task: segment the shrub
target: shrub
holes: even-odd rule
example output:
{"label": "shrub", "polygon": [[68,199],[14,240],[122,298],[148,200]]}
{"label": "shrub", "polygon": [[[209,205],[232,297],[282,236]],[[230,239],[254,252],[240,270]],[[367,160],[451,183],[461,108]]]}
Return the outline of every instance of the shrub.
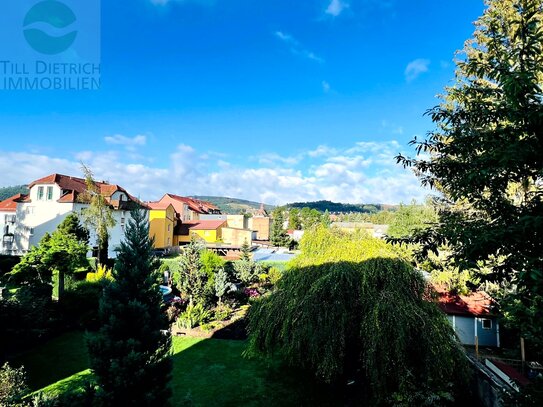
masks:
{"label": "shrub", "polygon": [[271,267],[268,271],[268,279],[271,285],[276,285],[281,278],[283,273],[276,267]]}
{"label": "shrub", "polygon": [[211,312],[205,309],[201,302],[195,305],[189,304],[184,312],[183,311],[177,320],[178,327],[187,329],[191,329],[200,325],[201,325],[210,320],[211,316]]}
{"label": "shrub", "polygon": [[214,310],[214,314],[213,318],[217,321],[221,321],[226,320],[232,315],[233,311],[231,307],[225,304],[219,304]]}
{"label": "shrub", "polygon": [[250,260],[240,260],[233,263],[236,277],[245,284],[248,285],[257,281],[259,274],[262,274],[263,268],[261,264]]}
{"label": "shrub", "polygon": [[86,281],[89,282],[99,282],[103,280],[113,281],[112,270],[111,268],[107,268],[107,266],[100,264],[98,267],[96,272],[87,273],[86,277]]}
{"label": "shrub", "polygon": [[28,389],[26,383],[26,375],[24,367],[17,368],[13,368],[6,362],[0,369],[0,406],[17,406],[22,405],[21,403],[23,396],[27,393]]}

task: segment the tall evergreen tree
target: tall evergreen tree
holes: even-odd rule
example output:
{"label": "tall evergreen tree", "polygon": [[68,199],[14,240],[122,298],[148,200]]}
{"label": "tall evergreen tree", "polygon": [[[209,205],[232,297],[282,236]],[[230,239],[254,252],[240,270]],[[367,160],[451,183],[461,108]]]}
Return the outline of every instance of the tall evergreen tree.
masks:
{"label": "tall evergreen tree", "polygon": [[105,288],[100,304],[100,318],[102,325],[98,332],[89,336],[88,345],[92,368],[99,384],[104,403],[110,406],[161,406],[167,404],[170,396],[169,382],[171,373],[171,361],[170,356],[171,338],[161,330],[167,329],[167,320],[161,311],[162,297],[159,288],[158,260],[153,256],[153,244],[149,236],[149,227],[144,211],[134,210],[127,226],[125,239],[120,246],[113,273],[115,280]]}
{"label": "tall evergreen tree", "polygon": [[422,256],[430,250],[437,251],[444,242],[453,247],[453,256],[462,268],[490,267],[492,271],[482,277],[505,283],[514,288],[507,314],[531,345],[543,353],[543,251],[543,116],[543,0],[487,0],[485,13],[477,22],[473,39],[467,41],[457,65],[455,84],[447,88],[441,104],[428,112],[437,128],[423,141],[413,141],[419,153],[424,152],[423,158],[411,159],[398,155],[398,161],[416,170],[424,185],[434,187],[444,193],[446,205],[440,214],[441,222],[435,227],[420,232],[411,240],[422,244]]}
{"label": "tall evergreen tree", "polygon": [[276,246],[286,246],[289,240],[287,235],[283,227],[284,221],[283,209],[278,207],[278,208],[274,209],[272,216],[272,222],[270,238],[271,243]]}

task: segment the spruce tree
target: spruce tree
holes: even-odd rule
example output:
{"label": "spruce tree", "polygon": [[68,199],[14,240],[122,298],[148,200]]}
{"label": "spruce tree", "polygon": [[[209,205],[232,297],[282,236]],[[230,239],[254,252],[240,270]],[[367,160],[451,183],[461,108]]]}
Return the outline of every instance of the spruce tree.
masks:
{"label": "spruce tree", "polygon": [[100,388],[100,394],[105,405],[126,406],[160,406],[168,404],[171,392],[168,386],[171,372],[171,361],[170,357],[171,337],[161,331],[167,328],[167,320],[161,311],[162,297],[159,288],[158,262],[153,255],[153,245],[149,235],[149,226],[144,212],[140,210],[133,210],[132,219],[128,222],[125,239],[120,246],[113,273],[115,281],[105,288],[100,304],[100,318],[102,326],[99,331],[88,338],[88,345],[92,368]]}

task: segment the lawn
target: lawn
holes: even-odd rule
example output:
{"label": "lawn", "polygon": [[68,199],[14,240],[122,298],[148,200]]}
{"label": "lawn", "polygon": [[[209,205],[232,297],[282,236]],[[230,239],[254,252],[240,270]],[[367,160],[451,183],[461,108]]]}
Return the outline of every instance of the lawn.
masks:
{"label": "lawn", "polygon": [[[246,345],[245,341],[175,337],[173,341],[173,357],[174,367],[171,385],[173,393],[173,405],[216,406],[330,406],[343,404],[335,401],[326,386],[315,384],[309,377],[301,372],[283,367],[276,363],[266,363],[260,360],[248,359],[242,356]],[[78,386],[84,378],[90,374],[83,333],[75,332],[66,334],[45,344],[19,357],[15,362],[24,364],[27,370],[30,387],[34,390],[42,389],[47,392],[57,392]]]}

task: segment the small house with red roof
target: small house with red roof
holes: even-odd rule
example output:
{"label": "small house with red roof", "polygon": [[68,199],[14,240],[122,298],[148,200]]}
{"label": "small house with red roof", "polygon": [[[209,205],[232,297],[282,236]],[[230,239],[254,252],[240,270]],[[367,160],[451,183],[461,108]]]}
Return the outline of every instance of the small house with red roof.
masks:
{"label": "small house with red roof", "polygon": [[[7,210],[11,214],[9,230],[2,230],[3,242],[10,240],[9,254],[24,254],[33,246],[37,245],[45,233],[52,233],[68,214],[75,212],[79,213],[89,206],[87,186],[84,179],[60,174],[52,174],[34,181],[29,186],[29,194],[12,197],[0,203],[0,208]],[[115,250],[124,237],[125,226],[130,218],[130,210],[135,207],[149,209],[146,205],[130,194],[120,186],[103,181],[95,183],[96,190],[103,196],[113,211],[113,215],[116,225],[110,229],[109,250],[109,257],[116,257]],[[91,231],[91,245],[96,242],[96,238]]]}
{"label": "small house with red roof", "polygon": [[440,287],[435,287],[438,297],[437,296],[438,305],[446,315],[458,337],[461,343],[465,345],[475,345],[477,341],[479,346],[500,347],[500,342],[499,323],[498,314],[494,311],[495,307],[491,297],[483,291],[477,291],[466,295],[454,294]]}

